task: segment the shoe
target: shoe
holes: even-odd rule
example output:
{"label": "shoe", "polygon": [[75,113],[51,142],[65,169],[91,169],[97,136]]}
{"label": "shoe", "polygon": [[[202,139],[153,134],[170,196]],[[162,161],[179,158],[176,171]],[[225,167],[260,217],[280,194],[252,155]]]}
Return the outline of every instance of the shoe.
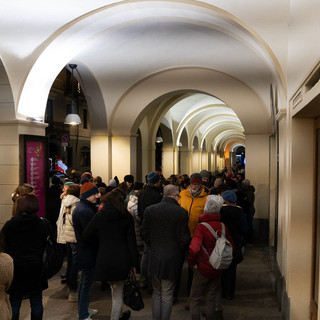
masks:
{"label": "shoe", "polygon": [[185,310],[188,311],[190,310],[190,304],[189,300],[187,300],[184,307]]}
{"label": "shoe", "polygon": [[71,302],[77,302],[78,300],[78,292],[76,291],[72,291],[74,290],[70,291],[70,292],[68,296],[68,301]]}
{"label": "shoe", "polygon": [[60,279],[65,279],[66,278],[66,274],[61,274],[60,277]]}
{"label": "shoe", "polygon": [[120,319],[118,320],[125,320],[129,319],[131,315],[131,311],[130,310],[126,310],[125,313],[124,311]]}
{"label": "shoe", "polygon": [[89,317],[91,317],[97,314],[99,312],[97,311],[99,310],[95,309],[88,308]]}
{"label": "shoe", "polygon": [[66,284],[67,283],[67,279],[66,278],[62,278],[61,280],[61,284]]}

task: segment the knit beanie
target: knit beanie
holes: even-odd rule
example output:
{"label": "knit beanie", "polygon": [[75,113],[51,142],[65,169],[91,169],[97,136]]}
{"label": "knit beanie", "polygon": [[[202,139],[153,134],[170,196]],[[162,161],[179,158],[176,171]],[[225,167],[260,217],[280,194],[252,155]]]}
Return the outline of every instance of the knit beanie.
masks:
{"label": "knit beanie", "polygon": [[234,191],[230,190],[227,190],[222,193],[222,198],[226,201],[232,203],[236,203],[237,201],[237,197]]}
{"label": "knit beanie", "polygon": [[65,186],[69,186],[75,184],[73,181],[65,181],[63,185]]}
{"label": "knit beanie", "polygon": [[190,178],[190,184],[194,184],[196,183],[200,184],[204,183],[202,181],[202,177],[199,173],[195,173],[191,175]]}
{"label": "knit beanie", "polygon": [[200,173],[201,177],[205,177],[209,178],[210,176],[210,172],[209,172],[206,170],[202,170]]}
{"label": "knit beanie", "polygon": [[86,199],[91,196],[95,194],[99,193],[99,191],[95,184],[91,183],[93,182],[86,181],[87,179],[88,178],[83,178],[81,182],[80,199]]}
{"label": "knit beanie", "polygon": [[124,180],[125,182],[134,183],[134,177],[131,175],[126,175],[124,178]]}
{"label": "knit beanie", "polygon": [[157,183],[160,179],[160,174],[158,173],[159,172],[154,171],[150,172],[147,176],[147,182],[149,185],[153,185]]}
{"label": "knit beanie", "polygon": [[116,179],[110,179],[108,186],[112,187],[116,187],[117,185],[116,181],[114,180]]}

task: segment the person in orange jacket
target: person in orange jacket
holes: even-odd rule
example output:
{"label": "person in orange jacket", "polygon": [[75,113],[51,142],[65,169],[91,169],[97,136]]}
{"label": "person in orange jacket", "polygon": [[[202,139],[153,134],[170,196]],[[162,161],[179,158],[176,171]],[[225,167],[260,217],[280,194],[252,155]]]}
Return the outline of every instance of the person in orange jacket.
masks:
{"label": "person in orange jacket", "polygon": [[180,206],[188,211],[189,221],[189,229],[192,238],[199,221],[199,216],[204,213],[204,208],[206,201],[206,199],[209,193],[209,189],[204,186],[202,181],[202,177],[199,173],[195,173],[191,175],[189,188],[185,189],[180,192],[180,198],[179,202]]}
{"label": "person in orange jacket", "polygon": [[[210,190],[203,185],[202,176],[198,173],[193,173],[190,177],[190,183],[189,187],[184,190],[180,191],[180,197],[179,202],[180,206],[187,210],[189,220],[188,225],[190,232],[191,237],[193,237],[196,228],[199,222],[199,216],[204,213],[204,208],[206,201],[208,195]],[[193,273],[189,267],[187,287],[188,293],[189,296],[192,283]],[[179,283],[177,283],[174,295],[174,299],[177,299],[177,296],[179,288]],[[185,309],[189,311],[189,301],[186,302]]]}

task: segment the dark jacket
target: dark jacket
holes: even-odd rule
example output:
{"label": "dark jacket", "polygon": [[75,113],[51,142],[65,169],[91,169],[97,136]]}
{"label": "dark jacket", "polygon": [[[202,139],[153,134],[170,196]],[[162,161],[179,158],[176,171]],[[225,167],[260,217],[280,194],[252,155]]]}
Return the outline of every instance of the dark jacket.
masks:
{"label": "dark jacket", "polygon": [[242,246],[244,246],[248,237],[249,227],[247,223],[245,215],[241,207],[234,205],[228,204],[224,204],[220,210],[221,220],[228,228],[236,246],[236,249],[241,249]]}
{"label": "dark jacket", "polygon": [[81,199],[76,207],[73,212],[72,219],[76,238],[78,246],[78,251],[79,267],[92,267],[95,265],[96,253],[96,246],[89,244],[82,239],[82,233],[96,213],[97,211],[97,205],[87,200]]}
{"label": "dark jacket", "polygon": [[118,281],[127,279],[130,268],[138,266],[138,258],[134,226],[134,221],[130,213],[128,212],[124,215],[109,203],[106,203],[103,207],[93,218],[83,233],[83,240],[91,242],[98,238],[99,246],[96,263],[95,278],[99,281]]}
{"label": "dark jacket", "polygon": [[13,296],[25,296],[34,293],[40,292],[48,287],[47,279],[41,277],[42,269],[42,258],[48,233],[46,224],[35,214],[23,214],[12,217],[9,221],[6,222],[2,229],[5,237],[6,251],[13,259],[14,263],[14,278],[9,290],[9,294]]}
{"label": "dark jacket", "polygon": [[144,212],[147,207],[154,204],[159,203],[162,199],[163,197],[161,193],[162,191],[160,187],[158,187],[151,185],[146,185],[143,190],[138,197],[138,214],[142,222],[144,218]]}
{"label": "dark jacket", "polygon": [[[216,240],[215,238],[205,225],[202,225],[201,222],[207,222],[216,232],[220,237],[221,233],[221,229],[220,214],[204,214],[199,217],[199,223],[196,228],[192,241],[189,247],[189,251],[188,260],[190,266],[197,265],[198,271],[205,277],[209,279],[213,279],[218,278],[222,275],[222,270],[218,270],[213,268],[209,262],[209,257],[213,250],[215,246]],[[229,240],[235,250],[235,245],[226,225],[225,230],[226,239]],[[201,247],[202,244],[207,251],[208,255],[205,252]]]}
{"label": "dark jacket", "polygon": [[160,279],[174,281],[177,279],[180,273],[180,266],[185,250],[190,242],[190,234],[188,226],[188,214],[186,210],[181,207],[175,199],[166,196],[160,203],[152,205],[146,208],[141,231],[141,236],[149,247],[150,245],[150,256],[149,271],[151,276],[155,276]]}

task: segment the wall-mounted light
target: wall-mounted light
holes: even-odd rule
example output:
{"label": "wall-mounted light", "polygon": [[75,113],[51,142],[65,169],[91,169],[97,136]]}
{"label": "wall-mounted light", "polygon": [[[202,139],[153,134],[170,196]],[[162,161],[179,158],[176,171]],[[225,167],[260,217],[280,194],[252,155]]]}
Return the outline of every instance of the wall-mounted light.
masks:
{"label": "wall-mounted light", "polygon": [[75,64],[69,64],[70,69],[71,67],[72,73],[71,79],[72,95],[72,101],[71,101],[69,113],[67,115],[64,122],[65,124],[76,125],[80,124],[81,122],[80,116],[78,115],[77,108],[77,104],[75,101],[74,92],[73,77],[73,73],[74,69],[78,66]]}

